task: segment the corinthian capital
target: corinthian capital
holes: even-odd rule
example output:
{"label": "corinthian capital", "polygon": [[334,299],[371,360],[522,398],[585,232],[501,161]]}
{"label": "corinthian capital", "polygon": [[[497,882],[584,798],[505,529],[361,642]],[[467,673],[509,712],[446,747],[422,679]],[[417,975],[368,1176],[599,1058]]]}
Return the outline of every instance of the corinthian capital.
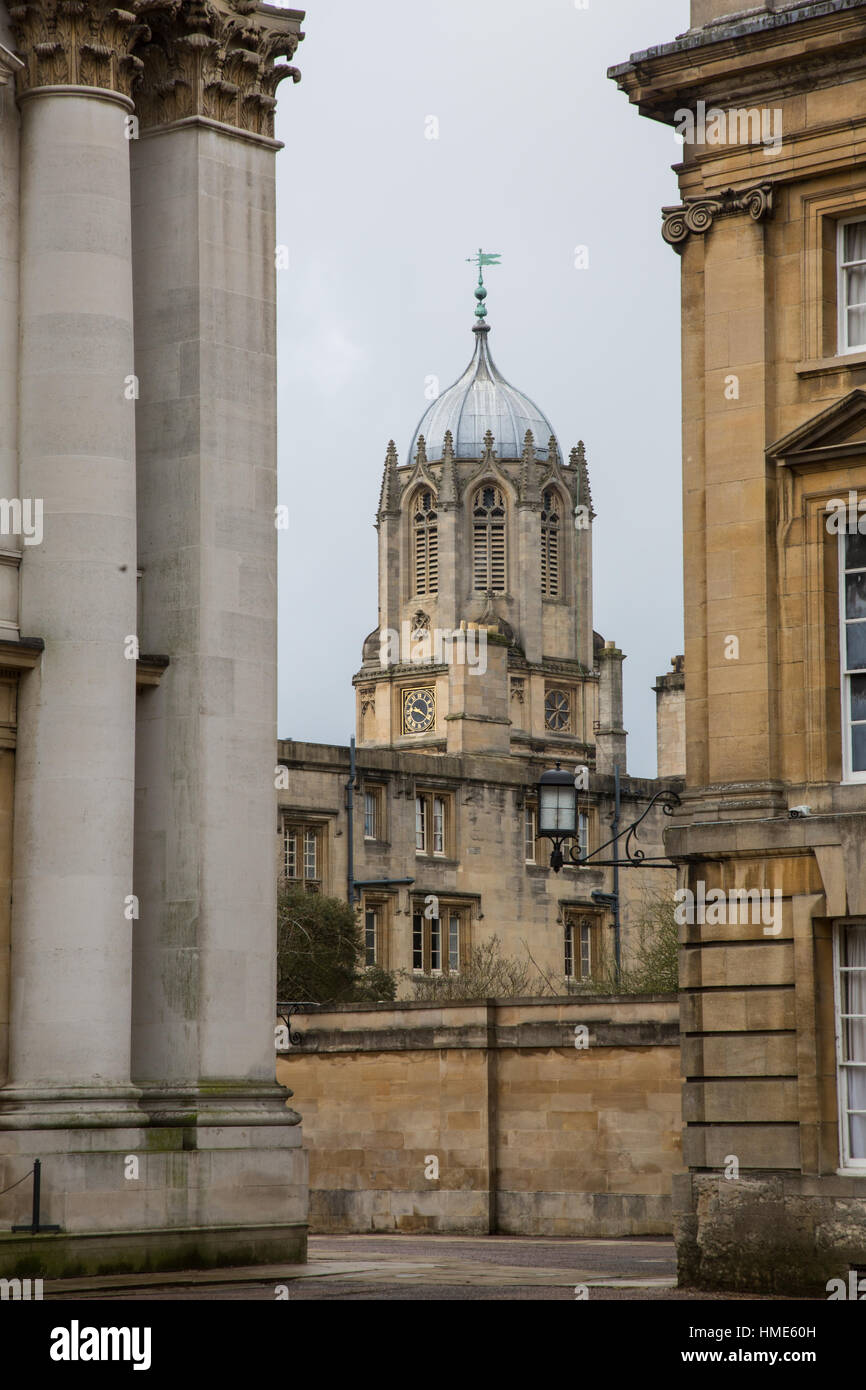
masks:
{"label": "corinthian capital", "polygon": [[135,0],[136,15],[147,24],[147,33],[135,49],[143,68],[135,94],[142,125],[152,127],[199,115],[258,135],[273,136],[277,86],[286,76],[300,81],[298,69],[275,61],[278,57],[292,57],[303,35],[300,28],[304,13],[261,4],[256,0]]}
{"label": "corinthian capital", "polygon": [[86,86],[112,90],[128,97],[141,63],[131,53],[132,46],[141,35],[141,27],[131,9],[119,7],[115,0],[24,0],[9,5],[9,13],[19,57],[24,61],[17,78],[19,93],[45,86]]}

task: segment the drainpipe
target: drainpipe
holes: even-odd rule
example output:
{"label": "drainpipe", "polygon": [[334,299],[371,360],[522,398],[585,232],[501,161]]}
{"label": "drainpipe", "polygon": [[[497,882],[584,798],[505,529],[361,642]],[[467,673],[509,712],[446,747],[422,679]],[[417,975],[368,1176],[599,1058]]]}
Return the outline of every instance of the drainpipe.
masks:
{"label": "drainpipe", "polygon": [[[621,930],[619,880],[619,839],[615,838],[614,845],[613,886],[614,909],[615,951],[616,982],[618,990],[621,986]],[[621,805],[620,778],[620,769],[618,761],[614,766],[615,792],[614,817],[612,826],[614,836],[618,837],[619,832]]]}
{"label": "drainpipe", "polygon": [[350,774],[349,779],[345,785],[346,793],[347,827],[348,842],[347,883],[348,904],[354,907],[355,893],[354,864],[354,795],[356,771],[355,750],[355,736],[350,738]]}

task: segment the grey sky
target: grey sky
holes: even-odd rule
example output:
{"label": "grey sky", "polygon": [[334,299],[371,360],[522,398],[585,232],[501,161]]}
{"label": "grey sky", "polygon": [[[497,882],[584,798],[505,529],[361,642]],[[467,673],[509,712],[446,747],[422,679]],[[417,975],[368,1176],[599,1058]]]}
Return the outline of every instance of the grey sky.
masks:
{"label": "grey sky", "polygon": [[[660,237],[660,206],[676,202],[676,141],[669,128],[644,120],[605,76],[606,67],[688,28],[688,0],[591,0],[584,11],[571,0],[436,0],[381,0],[372,8],[351,0],[311,0],[297,58],[304,80],[282,86],[277,132],[287,147],[278,158],[278,240],[289,247],[290,267],[279,273],[280,499],[290,510],[289,530],[280,534],[280,736],[346,744],[355,726],[351,675],[360,665],[361,641],[377,622],[377,552],[373,524],[387,440],[394,437],[402,463],[425,402],[425,377],[436,374],[445,390],[471,358],[474,272],[464,261],[479,246],[502,253],[502,265],[487,272],[491,352],[505,377],[535,400],[552,422],[565,453],[581,437],[586,443],[594,503],[594,626],[623,649],[630,772],[655,775],[654,680],[682,648],[680,451],[679,259]],[[589,247],[589,269],[574,269],[577,245]],[[439,140],[425,139],[425,119],[438,117]]]}

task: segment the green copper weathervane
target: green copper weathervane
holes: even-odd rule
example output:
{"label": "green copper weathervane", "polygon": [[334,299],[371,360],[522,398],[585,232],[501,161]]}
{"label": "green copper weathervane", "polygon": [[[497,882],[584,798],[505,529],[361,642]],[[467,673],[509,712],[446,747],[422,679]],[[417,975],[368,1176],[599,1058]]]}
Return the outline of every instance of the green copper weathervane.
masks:
{"label": "green copper weathervane", "polygon": [[479,270],[478,285],[474,292],[479,304],[475,311],[475,315],[482,324],[488,312],[484,304],[487,294],[483,279],[483,266],[499,265],[501,253],[487,253],[479,248],[477,254],[467,259],[468,263],[476,264]]}

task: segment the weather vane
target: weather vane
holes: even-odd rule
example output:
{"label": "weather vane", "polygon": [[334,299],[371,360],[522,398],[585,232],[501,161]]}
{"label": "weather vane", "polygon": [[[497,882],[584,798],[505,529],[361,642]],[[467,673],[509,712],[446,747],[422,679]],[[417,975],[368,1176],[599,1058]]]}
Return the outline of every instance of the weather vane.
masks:
{"label": "weather vane", "polygon": [[493,253],[485,252],[479,248],[477,254],[467,259],[467,263],[472,263],[478,265],[478,285],[474,292],[479,304],[475,311],[475,316],[482,322],[486,318],[487,310],[484,304],[487,294],[483,279],[483,268],[486,266],[499,265],[501,253]]}

